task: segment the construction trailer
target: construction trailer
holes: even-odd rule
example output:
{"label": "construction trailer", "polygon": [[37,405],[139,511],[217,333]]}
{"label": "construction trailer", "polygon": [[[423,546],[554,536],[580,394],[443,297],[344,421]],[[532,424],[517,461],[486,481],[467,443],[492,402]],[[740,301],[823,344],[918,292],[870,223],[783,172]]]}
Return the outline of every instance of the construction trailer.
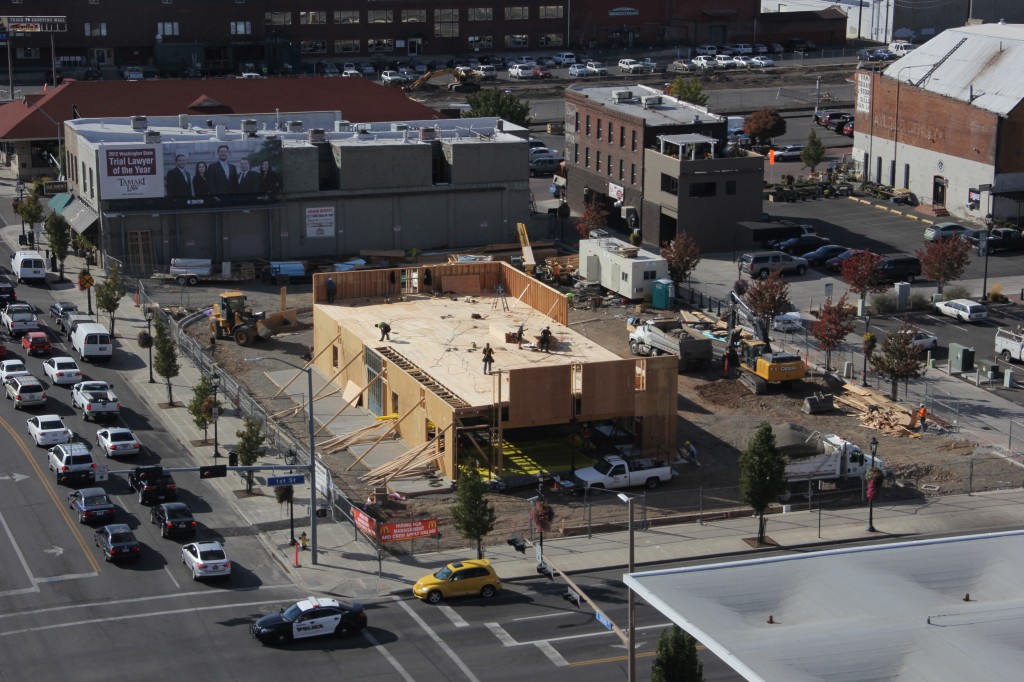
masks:
{"label": "construction trailer", "polygon": [[[675,451],[677,426],[676,403],[678,357],[622,358],[568,327],[568,304],[565,295],[506,263],[495,261],[441,264],[314,275],[314,364],[348,400],[379,416],[392,415],[391,430],[413,448],[422,448],[445,476],[455,477],[461,448],[501,477],[503,433],[507,430],[609,420],[630,429],[639,451]],[[484,374],[482,350],[489,343],[495,354],[492,374]],[[541,331],[549,326],[555,340],[547,353],[539,348]],[[326,305],[326,281],[335,281],[336,295],[333,305]],[[377,323],[384,321],[391,327],[391,339],[381,341]],[[525,327],[521,347],[516,334],[521,323]]]}
{"label": "construction trailer", "polygon": [[650,299],[652,292],[652,286],[656,280],[667,278],[669,273],[667,261],[659,255],[651,253],[617,238],[605,236],[603,234],[579,241],[579,275],[588,282],[598,283],[606,289],[630,300]]}

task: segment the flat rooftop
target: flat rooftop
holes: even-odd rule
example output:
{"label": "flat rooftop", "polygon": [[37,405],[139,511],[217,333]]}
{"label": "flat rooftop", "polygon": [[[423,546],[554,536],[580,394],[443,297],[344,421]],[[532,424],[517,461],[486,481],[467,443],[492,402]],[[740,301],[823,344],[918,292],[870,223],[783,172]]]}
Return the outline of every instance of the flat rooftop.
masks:
{"label": "flat rooftop", "polygon": [[[374,348],[390,347],[471,406],[481,407],[493,404],[496,396],[495,378],[484,374],[481,350],[488,342],[494,350],[493,371],[618,360],[622,358],[582,335],[554,321],[510,296],[504,300],[510,310],[504,310],[502,300],[491,295],[449,297],[405,296],[402,302],[385,303],[384,299],[355,299],[341,300],[332,305],[318,304],[318,308]],[[549,325],[555,341],[549,354],[530,348],[526,344],[537,344],[541,330]],[[505,332],[514,333],[521,321],[525,324],[524,347],[505,342]],[[391,326],[391,341],[379,342],[380,334],[375,325],[383,320]],[[508,376],[503,374],[503,402],[508,398]],[[475,313],[482,319],[473,319]]]}
{"label": "flat rooftop", "polygon": [[[648,127],[673,126],[703,122],[718,123],[726,121],[725,117],[709,112],[707,108],[679,100],[651,87],[637,84],[591,85],[581,83],[569,86],[568,90],[580,94],[610,110],[644,118]],[[660,103],[645,102],[644,97],[661,97]],[[630,92],[630,97],[615,94]]]}

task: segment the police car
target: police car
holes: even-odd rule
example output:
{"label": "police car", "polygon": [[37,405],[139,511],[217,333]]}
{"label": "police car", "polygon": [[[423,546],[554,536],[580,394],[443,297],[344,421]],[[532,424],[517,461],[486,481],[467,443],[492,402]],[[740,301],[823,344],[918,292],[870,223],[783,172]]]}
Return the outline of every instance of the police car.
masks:
{"label": "police car", "polygon": [[272,644],[284,644],[296,639],[302,639],[329,635],[348,636],[366,627],[367,619],[363,606],[358,603],[346,604],[330,598],[319,598],[310,596],[277,613],[264,616],[251,625],[251,635],[265,645]]}

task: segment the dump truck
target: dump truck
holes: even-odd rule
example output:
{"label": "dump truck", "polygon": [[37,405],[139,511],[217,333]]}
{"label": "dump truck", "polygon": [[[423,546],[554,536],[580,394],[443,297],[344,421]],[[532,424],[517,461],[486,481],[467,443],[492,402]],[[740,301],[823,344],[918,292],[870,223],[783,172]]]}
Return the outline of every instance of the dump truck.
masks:
{"label": "dump truck", "polygon": [[785,473],[787,485],[790,492],[783,496],[784,500],[789,498],[791,494],[803,494],[807,492],[809,482],[821,481],[838,484],[859,484],[873,464],[878,469],[885,471],[884,462],[880,456],[872,458],[864,453],[859,446],[835,434],[821,436],[815,453],[805,456],[790,456],[787,461]]}
{"label": "dump truck", "polygon": [[307,324],[299,322],[298,317],[301,313],[308,311],[312,308],[297,308],[289,309],[285,308],[286,288],[281,289],[281,310],[274,312],[254,312],[246,307],[247,297],[241,291],[221,292],[219,303],[215,304],[210,319],[210,334],[216,339],[233,338],[238,345],[247,346],[259,340],[264,340],[281,333],[300,330],[306,328]]}
{"label": "dump truck", "polygon": [[711,339],[700,336],[683,325],[679,320],[671,319],[666,320],[629,318],[627,324],[630,351],[635,355],[646,356],[669,354],[677,355],[680,359],[679,371],[699,371],[709,369],[712,362],[713,352]]}
{"label": "dump truck", "polygon": [[644,486],[648,489],[654,489],[661,483],[670,481],[675,474],[671,466],[666,462],[659,462],[651,458],[636,458],[628,459],[617,456],[605,456],[593,466],[579,469],[574,472],[574,480],[586,488],[595,488],[616,489],[630,487]]}

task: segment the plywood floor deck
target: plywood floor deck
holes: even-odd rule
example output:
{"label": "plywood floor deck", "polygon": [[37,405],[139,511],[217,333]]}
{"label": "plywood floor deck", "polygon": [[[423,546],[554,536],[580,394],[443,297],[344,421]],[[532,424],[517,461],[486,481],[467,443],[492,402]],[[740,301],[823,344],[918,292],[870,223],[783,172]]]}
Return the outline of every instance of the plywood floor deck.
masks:
{"label": "plywood floor deck", "polygon": [[[617,355],[568,328],[553,322],[544,315],[510,297],[505,299],[510,311],[503,310],[501,300],[489,295],[448,297],[406,296],[402,302],[385,303],[383,299],[344,300],[321,308],[372,348],[390,347],[471,406],[485,406],[493,403],[497,395],[497,377],[484,375],[481,350],[488,342],[494,350],[493,371],[542,366],[553,366],[622,359]],[[556,340],[548,354],[526,346],[538,342],[540,330],[549,325]],[[505,343],[505,332],[514,333],[521,321],[525,323],[524,346],[519,350],[516,343]],[[392,327],[391,341],[380,342],[380,332],[373,326],[382,320]],[[508,376],[503,374],[502,401],[508,400]],[[473,313],[480,315],[482,319],[473,319]]]}

